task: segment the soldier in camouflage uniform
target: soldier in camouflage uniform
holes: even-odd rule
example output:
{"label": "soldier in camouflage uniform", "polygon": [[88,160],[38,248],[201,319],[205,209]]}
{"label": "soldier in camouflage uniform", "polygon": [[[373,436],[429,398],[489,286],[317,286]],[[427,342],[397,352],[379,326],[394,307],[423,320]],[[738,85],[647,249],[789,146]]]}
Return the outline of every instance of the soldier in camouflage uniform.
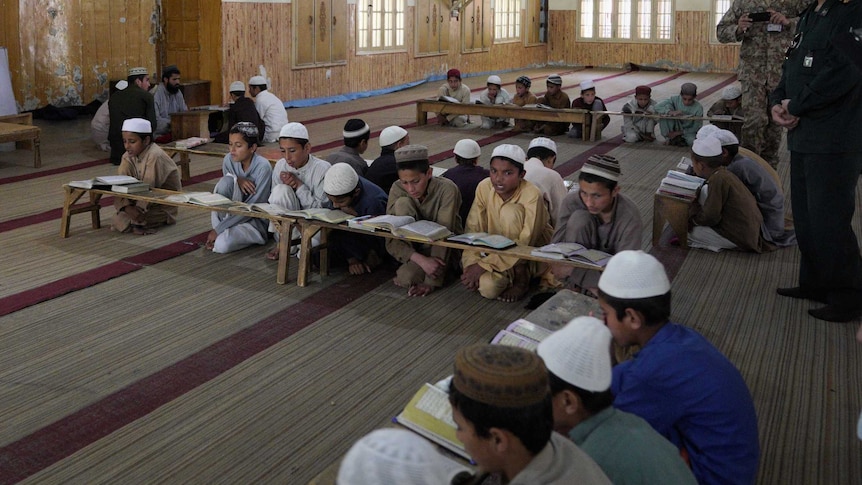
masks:
{"label": "soldier in camouflage uniform", "polygon": [[[771,121],[768,95],[778,85],[785,53],[793,38],[798,16],[811,1],[805,0],[734,0],[732,6],[723,16],[716,29],[717,39],[722,43],[732,43],[741,42],[738,75],[742,90],[742,105],[746,107],[746,117],[742,127],[741,145],[750,149],[776,167],[779,159],[778,150],[783,129]],[[756,12],[770,12],[770,20],[753,22],[748,15]]]}

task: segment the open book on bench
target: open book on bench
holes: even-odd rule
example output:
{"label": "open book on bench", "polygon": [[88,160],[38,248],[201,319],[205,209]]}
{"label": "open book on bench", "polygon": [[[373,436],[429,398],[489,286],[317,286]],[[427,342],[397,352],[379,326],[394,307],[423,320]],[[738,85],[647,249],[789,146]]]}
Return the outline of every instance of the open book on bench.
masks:
{"label": "open book on bench", "polygon": [[142,182],[134,177],[124,175],[106,175],[87,180],[72,181],[67,184],[72,187],[86,189],[101,188],[108,189],[112,186],[117,185],[138,184]]}
{"label": "open book on bench", "polygon": [[190,193],[174,194],[164,197],[166,201],[181,203],[188,203],[206,206],[215,206],[230,205],[236,202],[217,193],[203,192],[188,192]]}
{"label": "open book on bench", "polygon": [[517,245],[514,241],[501,235],[495,235],[482,232],[478,233],[468,233],[450,237],[449,236],[448,241],[457,242],[475,246],[482,246],[497,249],[505,249]]}
{"label": "open book on bench", "polygon": [[589,249],[578,243],[572,242],[560,242],[546,245],[532,250],[531,255],[550,259],[578,261],[601,268],[604,267],[612,256],[611,254],[597,250]]}
{"label": "open book on bench", "polygon": [[389,231],[394,235],[409,239],[426,242],[430,242],[439,240],[451,235],[452,233],[449,229],[433,221],[423,220],[416,221],[413,217],[408,216],[382,215],[371,218],[355,222],[350,225],[365,229],[369,228]]}
{"label": "open book on bench", "polygon": [[337,209],[315,208],[308,208],[310,209],[298,210],[285,210],[281,213],[276,215],[282,215],[292,217],[296,217],[319,220],[325,222],[336,224],[352,219],[354,216]]}
{"label": "open book on bench", "polygon": [[528,321],[524,319],[518,319],[504,329],[499,331],[495,337],[491,341],[492,344],[505,345],[523,348],[532,351],[536,350],[539,343],[552,333],[552,331]]}
{"label": "open book on bench", "polygon": [[426,383],[413,397],[400,414],[395,417],[395,421],[441,446],[469,460],[470,458],[463,445],[456,436],[457,427],[452,418],[452,409],[448,399],[448,393],[442,389],[431,384]]}

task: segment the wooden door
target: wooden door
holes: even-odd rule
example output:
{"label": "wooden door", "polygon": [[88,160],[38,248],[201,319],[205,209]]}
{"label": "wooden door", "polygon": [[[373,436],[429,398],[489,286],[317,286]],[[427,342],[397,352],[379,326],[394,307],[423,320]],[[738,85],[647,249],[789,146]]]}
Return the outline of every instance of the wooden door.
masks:
{"label": "wooden door", "polygon": [[464,52],[488,50],[491,42],[491,29],[493,26],[490,11],[490,0],[475,0],[462,10],[462,43]]}
{"label": "wooden door", "polygon": [[417,55],[430,54],[440,54],[448,52],[449,38],[449,12],[439,0],[417,0],[415,8],[416,12],[415,19],[416,51]]}
{"label": "wooden door", "polygon": [[334,63],[346,63],[347,59],[348,31],[349,27],[348,16],[348,8],[346,0],[331,0],[331,11],[330,28],[331,32],[330,39],[330,55],[327,62]]}
{"label": "wooden door", "polygon": [[300,66],[309,65],[313,65],[315,61],[315,44],[312,40],[315,36],[315,21],[316,1],[312,0],[293,2],[295,7],[294,27],[295,35],[293,44],[295,49],[294,55],[295,61],[295,65]]}
{"label": "wooden door", "polygon": [[222,88],[221,59],[221,0],[162,0],[161,5],[160,20],[162,32],[157,44],[157,55],[156,78],[152,82],[160,82],[160,74],[163,67],[172,64],[179,68],[183,81],[202,80],[210,80],[210,98],[207,103],[212,103],[213,93],[221,93]]}

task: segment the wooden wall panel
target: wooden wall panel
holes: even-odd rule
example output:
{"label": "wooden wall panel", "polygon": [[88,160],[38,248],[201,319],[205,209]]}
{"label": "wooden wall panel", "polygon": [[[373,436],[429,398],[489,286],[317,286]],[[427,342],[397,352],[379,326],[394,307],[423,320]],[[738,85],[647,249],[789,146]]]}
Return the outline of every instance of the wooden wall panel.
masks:
{"label": "wooden wall panel", "polygon": [[630,63],[679,70],[725,72],[735,70],[738,64],[739,48],[733,45],[709,44],[709,34],[712,29],[709,12],[703,11],[684,11],[676,12],[675,23],[676,42],[664,44],[593,42],[578,41],[576,37],[577,19],[577,11],[550,11],[548,61],[566,65],[621,66]]}

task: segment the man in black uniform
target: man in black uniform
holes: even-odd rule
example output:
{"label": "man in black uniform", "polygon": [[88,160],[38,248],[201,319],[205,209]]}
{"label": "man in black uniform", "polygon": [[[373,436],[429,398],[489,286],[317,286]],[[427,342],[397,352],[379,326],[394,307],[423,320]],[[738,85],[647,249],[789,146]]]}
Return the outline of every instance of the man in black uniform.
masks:
{"label": "man in black uniform", "polygon": [[801,258],[798,287],[778,288],[779,295],[827,303],[824,307],[809,309],[809,314],[821,320],[842,322],[851,321],[862,315],[862,258],[851,223],[855,208],[856,187],[862,164],[862,139],[855,130],[862,125],[862,72],[839,53],[832,45],[832,39],[859,25],[862,0],[817,0],[800,15],[796,35],[786,57],[780,82],[770,97],[773,121],[788,129],[787,141],[791,156],[791,199]]}
{"label": "man in black uniform", "polygon": [[147,69],[143,67],[135,67],[128,70],[128,88],[117,92],[112,95],[109,106],[109,133],[108,138],[111,148],[110,161],[115,165],[119,165],[123,154],[125,150],[122,139],[122,125],[125,120],[133,118],[142,118],[150,121],[152,126],[156,126],[156,115],[153,95],[148,92],[150,81]]}

